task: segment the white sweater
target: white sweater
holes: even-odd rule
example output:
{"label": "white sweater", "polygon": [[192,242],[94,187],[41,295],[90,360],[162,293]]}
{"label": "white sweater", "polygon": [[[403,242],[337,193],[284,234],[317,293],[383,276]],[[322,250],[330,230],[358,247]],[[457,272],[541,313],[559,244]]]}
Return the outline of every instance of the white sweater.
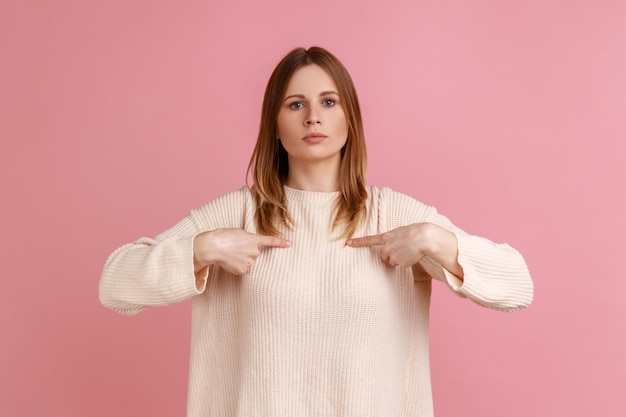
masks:
{"label": "white sweater", "polygon": [[246,187],[221,197],[192,212],[178,224],[153,239],[143,238],[117,249],[106,262],[99,287],[102,305],[123,314],[135,314],[150,306],[162,306],[192,297],[192,341],[187,416],[192,417],[424,417],[433,415],[429,362],[428,320],[432,278],[445,282],[455,293],[496,310],[512,311],[528,306],[533,298],[533,285],[524,260],[518,252],[506,244],[499,245],[461,231],[431,207],[392,190],[369,187],[367,222],[354,236],[372,235],[417,222],[433,222],[454,232],[458,240],[458,260],[464,271],[463,282],[428,258],[412,268],[391,267],[381,261],[379,247],[351,248],[329,233],[336,193],[307,192],[285,187],[289,210],[297,226],[282,233],[294,244],[289,248],[264,248],[247,275],[237,277],[217,267],[208,269],[204,288],[197,290],[193,267],[193,237],[201,232],[221,228],[241,228],[254,233],[254,200]]}

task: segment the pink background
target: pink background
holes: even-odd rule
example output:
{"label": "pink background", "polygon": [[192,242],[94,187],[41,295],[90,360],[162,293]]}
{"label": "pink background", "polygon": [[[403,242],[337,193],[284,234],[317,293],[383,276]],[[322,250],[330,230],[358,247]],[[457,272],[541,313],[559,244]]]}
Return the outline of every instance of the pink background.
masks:
{"label": "pink background", "polygon": [[516,246],[525,256],[537,285],[533,307],[511,315],[486,310],[457,298],[442,285],[435,285],[432,313],[432,378],[437,416],[622,416],[625,409],[626,367],[624,245],[626,201],[626,1],[575,0],[313,1],[296,3],[287,1],[3,0],[0,4],[0,178],[2,247],[0,254],[0,416],[183,416],[185,411],[190,327],[188,302],[128,318],[107,311],[98,303],[97,284],[107,255],[120,244],[160,232],[201,204],[242,185],[258,127],[263,88],[275,63],[293,46],[323,45],[335,53],[351,71],[361,99],[370,154],[369,183],[390,186],[435,206],[465,230]]}

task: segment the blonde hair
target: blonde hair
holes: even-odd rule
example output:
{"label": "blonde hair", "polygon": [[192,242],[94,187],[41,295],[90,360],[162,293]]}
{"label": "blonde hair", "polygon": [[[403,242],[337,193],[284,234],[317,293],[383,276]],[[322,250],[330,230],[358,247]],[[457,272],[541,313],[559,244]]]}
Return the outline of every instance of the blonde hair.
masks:
{"label": "blonde hair", "polygon": [[366,165],[366,150],[361,112],[355,87],[347,70],[337,58],[325,49],[319,47],[297,48],[288,53],[275,68],[268,82],[264,96],[258,138],[248,168],[248,177],[252,173],[253,183],[251,189],[257,204],[255,219],[258,234],[278,236],[277,221],[288,228],[295,225],[286,207],[284,187],[289,168],[287,154],[277,137],[277,118],[289,81],[296,70],[308,65],[317,65],[326,71],[336,84],[343,109],[345,113],[348,130],[347,141],[341,151],[340,176],[340,195],[335,204],[335,217],[332,224],[333,231],[341,225],[345,228],[339,237],[347,238],[351,237],[365,217],[367,192],[365,187]]}

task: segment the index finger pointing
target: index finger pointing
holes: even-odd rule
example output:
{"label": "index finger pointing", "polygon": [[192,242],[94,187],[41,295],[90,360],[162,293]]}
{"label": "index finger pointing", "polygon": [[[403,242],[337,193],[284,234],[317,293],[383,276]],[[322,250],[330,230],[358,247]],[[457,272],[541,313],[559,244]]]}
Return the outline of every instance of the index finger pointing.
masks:
{"label": "index finger pointing", "polygon": [[279,238],[280,237],[262,235],[258,235],[259,239],[259,246],[276,247],[291,247],[291,242],[285,239]]}
{"label": "index finger pointing", "polygon": [[382,233],[377,235],[374,235],[351,239],[346,242],[347,245],[353,247],[363,247],[381,245],[385,244]]}

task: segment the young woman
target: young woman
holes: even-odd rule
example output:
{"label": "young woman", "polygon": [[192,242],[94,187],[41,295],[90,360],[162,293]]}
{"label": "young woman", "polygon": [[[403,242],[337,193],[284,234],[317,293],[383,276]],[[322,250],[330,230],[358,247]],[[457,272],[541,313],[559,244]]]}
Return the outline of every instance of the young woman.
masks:
{"label": "young woman", "polygon": [[154,239],[144,238],[116,250],[106,262],[100,284],[101,303],[122,314],[135,314],[151,306],[160,306],[192,298],[192,332],[188,416],[279,417],[283,416],[408,417],[433,415],[429,367],[428,318],[432,278],[443,282],[459,295],[496,310],[513,311],[530,305],[534,288],[523,258],[511,247],[464,233],[432,207],[386,188],[365,186],[366,156],[363,127],[356,92],[348,72],[337,58],[322,48],[294,49],[279,63],[268,82],[263,104],[260,132],[249,168],[254,184],[229,193],[192,212],[186,218]]}

